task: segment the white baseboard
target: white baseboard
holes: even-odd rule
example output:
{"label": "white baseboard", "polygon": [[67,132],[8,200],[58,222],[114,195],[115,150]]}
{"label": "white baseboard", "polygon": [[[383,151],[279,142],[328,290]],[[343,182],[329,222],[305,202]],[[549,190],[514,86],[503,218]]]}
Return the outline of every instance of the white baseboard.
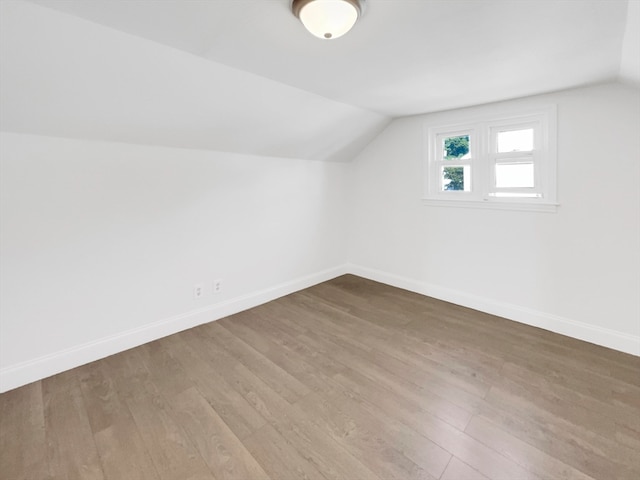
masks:
{"label": "white baseboard", "polygon": [[140,327],[21,363],[0,369],[0,393],[7,391],[50,376],[196,326],[226,317],[348,273],[505,318],[634,355],[640,356],[640,337],[623,333],[550,314],[426,283],[389,273],[356,265],[343,265],[202,308]]}
{"label": "white baseboard", "polygon": [[527,308],[426,283],[389,273],[356,265],[348,265],[349,273],[365,278],[466,307],[567,336],[634,355],[640,356],[640,337],[592,325],[582,322]]}
{"label": "white baseboard", "polygon": [[243,311],[347,273],[346,266],[339,266],[258,291],[162,320],[107,337],[21,363],[0,369],[0,393],[100,359],[181,331]]}

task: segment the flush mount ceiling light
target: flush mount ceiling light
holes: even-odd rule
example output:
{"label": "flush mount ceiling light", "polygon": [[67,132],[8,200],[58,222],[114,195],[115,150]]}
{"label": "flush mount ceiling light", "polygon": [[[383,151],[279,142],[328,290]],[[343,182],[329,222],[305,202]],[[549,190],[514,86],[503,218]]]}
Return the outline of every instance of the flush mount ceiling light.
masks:
{"label": "flush mount ceiling light", "polygon": [[308,31],[318,38],[327,39],[335,39],[347,33],[355,24],[362,11],[361,6],[361,0],[293,0],[291,8],[295,16],[298,17]]}

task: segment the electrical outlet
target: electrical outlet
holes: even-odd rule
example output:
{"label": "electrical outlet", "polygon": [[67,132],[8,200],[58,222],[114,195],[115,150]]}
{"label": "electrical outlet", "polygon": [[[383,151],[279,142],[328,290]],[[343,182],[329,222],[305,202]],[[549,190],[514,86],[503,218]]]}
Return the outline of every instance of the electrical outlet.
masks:
{"label": "electrical outlet", "polygon": [[195,299],[198,299],[202,297],[204,293],[204,286],[201,284],[195,284],[194,287],[193,294]]}
{"label": "electrical outlet", "polygon": [[222,289],[222,279],[218,279],[213,281],[213,293],[216,294],[221,293]]}

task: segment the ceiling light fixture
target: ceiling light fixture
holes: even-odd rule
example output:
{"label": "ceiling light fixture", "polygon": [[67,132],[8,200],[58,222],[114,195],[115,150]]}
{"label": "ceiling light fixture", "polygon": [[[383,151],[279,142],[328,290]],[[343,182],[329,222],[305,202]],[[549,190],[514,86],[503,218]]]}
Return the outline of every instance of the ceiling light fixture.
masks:
{"label": "ceiling light fixture", "polygon": [[362,12],[361,4],[361,0],[293,0],[291,7],[294,14],[303,24],[308,31],[318,38],[327,39],[335,39],[347,33],[355,24]]}

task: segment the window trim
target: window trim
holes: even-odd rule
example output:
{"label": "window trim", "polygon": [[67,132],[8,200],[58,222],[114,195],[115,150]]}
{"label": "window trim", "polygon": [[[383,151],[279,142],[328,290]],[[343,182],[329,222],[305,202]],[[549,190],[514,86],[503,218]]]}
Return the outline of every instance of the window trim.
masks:
{"label": "window trim", "polygon": [[473,159],[477,157],[479,151],[477,143],[475,140],[470,144],[470,158],[464,161],[460,159],[455,160],[442,160],[441,158],[435,159],[438,154],[440,142],[440,138],[462,136],[467,135],[471,136],[475,131],[474,126],[458,125],[459,129],[454,131],[443,129],[435,129],[433,138],[429,137],[432,144],[429,150],[433,156],[431,161],[433,170],[439,170],[444,167],[456,167],[469,165],[471,172],[470,182],[472,191],[441,191],[440,188],[441,179],[439,175],[432,175],[429,181],[431,182],[428,187],[435,192],[446,194],[452,197],[467,200],[472,196],[473,190],[473,186],[476,185],[475,171],[477,170],[472,164]]}
{"label": "window trim", "polygon": [[[430,122],[425,124],[424,161],[424,190],[422,200],[425,205],[455,207],[552,212],[557,212],[557,105],[548,105],[540,108],[502,111],[483,116],[461,116],[458,122]],[[439,169],[446,161],[439,159],[440,138],[470,134],[470,147],[471,161],[462,163],[471,165],[471,191],[443,191],[440,187]],[[495,187],[495,169],[496,159],[521,158],[530,158],[534,166],[534,191],[529,187],[499,189]],[[497,153],[497,133],[501,127],[510,129],[527,128],[534,126],[534,149],[530,152],[515,152],[510,158],[509,153]],[[500,191],[511,193],[539,193],[541,197],[505,197],[494,195]],[[457,167],[459,162],[451,165]]]}

